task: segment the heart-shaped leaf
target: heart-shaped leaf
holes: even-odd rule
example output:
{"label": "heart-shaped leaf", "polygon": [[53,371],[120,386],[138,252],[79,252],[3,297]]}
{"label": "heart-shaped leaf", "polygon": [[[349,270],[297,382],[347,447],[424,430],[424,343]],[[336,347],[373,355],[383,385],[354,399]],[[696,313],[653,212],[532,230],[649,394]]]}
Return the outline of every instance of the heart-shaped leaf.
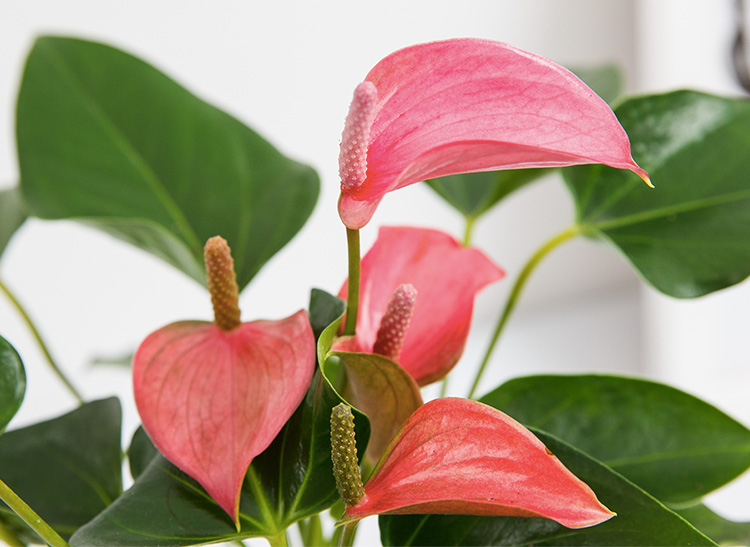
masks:
{"label": "heart-shaped leaf", "polygon": [[20,357],[11,344],[0,335],[0,432],[2,432],[19,409],[24,398],[26,383],[25,370]]}
{"label": "heart-shaped leaf", "polygon": [[[138,477],[134,485],[104,512],[76,533],[71,542],[76,545],[89,546],[174,546],[223,541],[259,536],[275,536],[297,521],[317,513],[331,506],[338,498],[332,471],[329,425],[331,409],[342,401],[318,372],[302,403],[267,450],[254,459],[241,490],[239,520],[242,528],[239,533],[228,517],[196,482],[158,455]],[[339,299],[314,289],[311,298],[310,317],[314,319],[313,329],[335,333],[344,311],[343,303]],[[360,457],[364,455],[369,429],[366,417],[357,413],[356,423]],[[145,440],[140,438],[137,453],[142,453],[142,444]],[[145,458],[136,456],[140,466]]]}
{"label": "heart-shaped leaf", "polygon": [[563,170],[566,180],[576,202],[578,221],[583,234],[608,238],[621,250],[650,284],[666,294],[677,297],[697,297],[742,281],[750,274],[750,181],[750,167],[750,103],[743,99],[729,99],[688,91],[681,91],[663,95],[647,96],[629,100],[616,109],[618,117],[630,136],[634,156],[649,173],[656,187],[653,191],[644,187],[638,178],[625,172],[599,166],[574,167]]}
{"label": "heart-shaped leaf", "polygon": [[1,256],[10,239],[17,229],[22,225],[26,218],[18,187],[8,189],[0,190],[0,254]]}
{"label": "heart-shaped leaf", "polygon": [[22,189],[32,214],[45,218],[83,220],[161,257],[203,283],[203,242],[218,233],[228,240],[234,251],[239,287],[244,287],[264,263],[298,231],[311,212],[318,195],[318,178],[312,169],[286,158],[253,131],[225,113],[204,102],[149,65],[121,51],[95,42],[44,36],[36,42],[28,58],[18,99],[17,134]]}
{"label": "heart-shaped leaf", "polygon": [[643,380],[609,376],[584,375],[580,376],[536,376],[512,379],[481,400],[502,410],[526,425],[544,430],[572,444],[624,475],[663,502],[677,504],[691,502],[735,478],[750,466],[750,430],[714,407],[690,395],[665,385]]}
{"label": "heart-shaped leaf", "polygon": [[570,530],[548,519],[513,517],[493,517],[442,515],[380,516],[381,541],[388,546],[475,546],[494,545],[531,546],[556,545],[585,546],[673,546],[677,545],[716,546],[713,542],[654,498],[606,466],[575,448],[545,433],[533,431],[558,458],[562,463],[596,492],[599,499],[618,515],[603,523],[589,528]]}
{"label": "heart-shaped leaf", "polygon": [[122,490],[120,433],[121,423],[121,411],[119,402],[115,397],[86,404],[66,415],[27,427],[7,432],[0,437],[0,468],[3,480],[49,524],[65,539],[78,528],[93,518],[119,496]]}

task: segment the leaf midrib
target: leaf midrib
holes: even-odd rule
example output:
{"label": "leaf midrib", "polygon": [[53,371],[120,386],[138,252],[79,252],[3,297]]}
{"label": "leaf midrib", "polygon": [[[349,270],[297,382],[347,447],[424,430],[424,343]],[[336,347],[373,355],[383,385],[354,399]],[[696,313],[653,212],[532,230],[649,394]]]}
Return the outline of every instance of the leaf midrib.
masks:
{"label": "leaf midrib", "polygon": [[111,138],[116,146],[142,176],[147,185],[152,191],[155,197],[180,230],[194,254],[198,256],[202,255],[202,245],[196,233],[167,189],[166,185],[159,178],[127,138],[117,127],[99,105],[98,101],[89,93],[57,49],[49,45],[45,50],[50,59],[51,63],[63,79],[67,81],[72,88],[78,91],[82,104],[92,117]]}

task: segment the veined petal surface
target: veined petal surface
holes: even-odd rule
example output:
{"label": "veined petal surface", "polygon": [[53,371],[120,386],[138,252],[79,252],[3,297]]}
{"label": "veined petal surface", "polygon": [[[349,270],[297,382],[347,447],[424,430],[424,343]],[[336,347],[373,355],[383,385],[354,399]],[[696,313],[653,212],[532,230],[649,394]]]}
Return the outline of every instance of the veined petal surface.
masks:
{"label": "veined petal surface", "polygon": [[385,193],[426,179],[461,173],[508,169],[600,163],[633,171],[648,182],[648,175],[632,159],[628,137],[609,106],[576,76],[554,62],[503,43],[480,39],[465,38],[416,45],[399,50],[380,61],[364,78],[376,87],[377,97],[368,138],[366,178],[359,186],[342,189],[339,205],[340,216],[347,227],[357,230],[367,224]]}
{"label": "veined petal surface", "polygon": [[365,487],[365,496],[355,505],[348,508],[343,520],[359,519],[374,514],[414,514],[427,513],[543,517],[552,519],[569,528],[580,528],[595,525],[615,515],[600,503],[591,489],[571,473],[533,434],[511,418],[499,411],[476,401],[452,398],[435,399],[420,407],[405,423],[386,451]]}
{"label": "veined petal surface", "polygon": [[133,369],[135,400],[146,431],[160,452],[174,464],[199,482],[220,506],[237,522],[240,489],[250,461],[268,447],[298,406],[311,382],[315,366],[315,343],[306,312],[300,311],[290,317],[277,321],[257,321],[245,323],[229,331],[220,330],[214,323],[188,321],[171,324],[153,333],[141,344],[134,357]]}

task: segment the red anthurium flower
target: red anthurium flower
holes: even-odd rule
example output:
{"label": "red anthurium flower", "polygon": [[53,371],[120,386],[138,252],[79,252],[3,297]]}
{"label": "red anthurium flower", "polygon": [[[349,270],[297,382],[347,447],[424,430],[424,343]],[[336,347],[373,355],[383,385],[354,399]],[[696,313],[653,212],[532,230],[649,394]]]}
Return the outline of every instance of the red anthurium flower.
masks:
{"label": "red anthurium flower", "polygon": [[[377,514],[415,514],[424,513],[542,517],[552,519],[569,528],[580,528],[594,525],[610,519],[614,514],[599,502],[591,489],[576,477],[528,430],[502,412],[476,401],[451,398],[443,398],[426,403],[409,418],[391,443],[362,491],[352,488],[343,522]],[[340,437],[333,437],[334,454],[338,444],[343,446]],[[342,475],[343,482],[351,479],[348,475]]]}
{"label": "red anthurium flower", "polygon": [[[505,273],[478,250],[464,247],[452,237],[436,230],[407,227],[382,227],[375,243],[361,261],[360,304],[355,338],[342,341],[334,346],[334,350],[381,354],[398,363],[422,386],[444,377],[459,359],[468,335],[475,295],[487,285],[502,278]],[[347,299],[347,282],[340,290],[339,297]]]}
{"label": "red anthurium flower", "polygon": [[237,303],[238,291],[229,250],[224,239],[211,238],[206,245],[207,278],[215,313],[215,322],[187,321],[170,324],[147,337],[134,355],[133,370],[135,400],[146,431],[160,452],[174,464],[199,482],[219,505],[238,523],[240,489],[250,461],[268,447],[300,403],[310,384],[315,366],[314,338],[305,311],[300,311],[284,320],[241,323]]}
{"label": "red anthurium flower", "polygon": [[368,223],[380,201],[386,193],[426,179],[460,173],[534,167],[549,167],[596,163],[632,170],[649,183],[647,174],[633,161],[627,136],[609,106],[573,74],[549,60],[498,42],[478,39],[456,39],[418,45],[399,50],[380,61],[356,89],[342,137],[340,159],[341,193],[338,212],[347,228],[358,229]]}

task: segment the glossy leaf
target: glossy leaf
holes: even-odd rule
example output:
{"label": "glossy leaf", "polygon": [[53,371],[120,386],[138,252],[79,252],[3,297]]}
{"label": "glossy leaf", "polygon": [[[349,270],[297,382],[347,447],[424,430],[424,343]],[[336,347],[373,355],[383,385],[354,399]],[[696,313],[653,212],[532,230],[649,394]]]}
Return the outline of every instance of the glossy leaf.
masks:
{"label": "glossy leaf", "polygon": [[[338,498],[331,469],[329,425],[331,409],[341,401],[322,376],[317,373],[305,399],[267,450],[254,459],[242,488],[240,502],[240,534],[231,521],[196,482],[159,456],[138,477],[134,485],[106,511],[78,532],[72,541],[76,546],[151,546],[157,543],[163,546],[186,545],[261,536],[275,536],[293,523],[330,507]],[[316,289],[311,298],[310,317],[315,318],[317,327],[328,321],[335,332],[343,310],[338,299]],[[366,417],[355,412],[360,456],[364,454],[369,431]]]}
{"label": "glossy leaf", "polygon": [[20,357],[11,344],[0,335],[0,432],[2,432],[19,409],[24,398],[26,383],[25,370]]}
{"label": "glossy leaf", "polygon": [[541,546],[549,545],[592,546],[674,546],[678,545],[709,546],[716,545],[684,520],[651,496],[606,466],[568,444],[542,432],[534,432],[563,464],[595,491],[599,500],[618,515],[594,527],[572,530],[547,519],[515,517],[493,517],[440,515],[379,516],[382,542],[387,546],[482,546],[486,545]]}
{"label": "glossy leaf", "polygon": [[617,108],[617,115],[630,135],[634,155],[649,172],[657,189],[646,189],[636,177],[603,166],[579,167],[564,170],[566,180],[576,202],[578,221],[584,234],[608,239],[614,243],[648,282],[666,294],[681,298],[697,297],[744,280],[750,273],[750,182],[747,176],[750,169],[750,104],[745,99],[729,99],[688,91],[631,99]]}
{"label": "glossy leaf", "polygon": [[528,426],[544,430],[572,444],[624,475],[654,496],[667,503],[682,504],[693,501],[733,479],[750,467],[750,430],[714,407],[690,395],[665,385],[643,380],[609,376],[582,375],[578,376],[535,376],[510,380],[481,400],[502,410]]}
{"label": "glossy leaf", "polygon": [[225,113],[205,103],[149,65],[121,51],[95,42],[44,36],[36,42],[28,58],[18,99],[17,132],[22,189],[32,214],[45,218],[82,220],[161,257],[199,281],[204,281],[202,243],[220,233],[233,248],[240,288],[244,287],[267,260],[299,230],[312,210],[318,194],[318,176],[309,168],[286,158],[253,131]]}
{"label": "glossy leaf", "polygon": [[237,518],[240,489],[250,461],[269,446],[300,403],[309,387],[315,367],[315,345],[306,312],[300,311],[289,318],[277,321],[258,321],[243,323],[230,330],[223,330],[212,323],[193,321],[174,323],[151,334],[139,347],[132,362],[135,399],[144,428],[160,452],[181,469],[197,480],[230,516]]}
{"label": "glossy leaf", "polygon": [[550,169],[513,169],[515,170],[469,173],[453,175],[425,181],[428,185],[469,220],[474,220],[489,210],[497,203],[515,191],[535,181],[551,171]]}
{"label": "glossy leaf", "polygon": [[694,506],[682,509],[678,509],[676,512],[712,539],[721,545],[742,545],[746,546],[750,545],[750,522],[735,522],[725,519],[711,510],[703,504],[699,504]]}
{"label": "glossy leaf", "polygon": [[[417,291],[416,302],[400,355],[396,360],[421,386],[443,378],[457,362],[463,351],[470,326],[475,296],[485,287],[503,277],[504,272],[478,249],[464,247],[451,236],[436,230],[408,227],[381,227],[376,242],[361,260],[360,303],[355,340],[347,342],[346,351],[372,353],[382,319],[395,290],[402,284],[411,284]],[[346,281],[340,289],[339,298],[346,299],[348,287]]]}
{"label": "glossy leaf", "polygon": [[[121,414],[120,403],[115,397],[86,404],[71,412],[55,419],[5,433],[0,438],[0,475],[7,484],[65,539],[78,528],[94,517],[119,496],[122,490],[120,436]],[[4,514],[4,518],[15,520],[14,516]]]}
{"label": "glossy leaf", "polygon": [[478,39],[455,39],[407,47],[384,58],[367,75],[364,82],[357,87],[345,126],[339,163],[342,184],[339,213],[346,227],[357,229],[368,223],[384,194],[422,180],[460,173],[506,169],[602,163],[646,175],[632,160],[627,136],[609,107],[573,74],[549,60],[498,42]]}
{"label": "glossy leaf", "polygon": [[18,187],[8,189],[0,190],[0,256],[3,253],[10,239],[17,229],[22,225],[26,218]]}
{"label": "glossy leaf", "polygon": [[130,472],[134,480],[138,478],[148,466],[154,458],[158,456],[159,452],[153,444],[142,426],[137,428],[133,436],[127,453]]}
{"label": "glossy leaf", "polygon": [[409,514],[432,513],[504,516],[544,517],[552,519],[569,528],[589,527],[610,519],[615,515],[600,503],[591,488],[577,478],[529,431],[506,415],[487,405],[466,399],[442,398],[431,401],[418,409],[405,423],[382,457],[365,486],[365,496],[355,505],[347,507],[344,520],[358,519],[375,514]]}

